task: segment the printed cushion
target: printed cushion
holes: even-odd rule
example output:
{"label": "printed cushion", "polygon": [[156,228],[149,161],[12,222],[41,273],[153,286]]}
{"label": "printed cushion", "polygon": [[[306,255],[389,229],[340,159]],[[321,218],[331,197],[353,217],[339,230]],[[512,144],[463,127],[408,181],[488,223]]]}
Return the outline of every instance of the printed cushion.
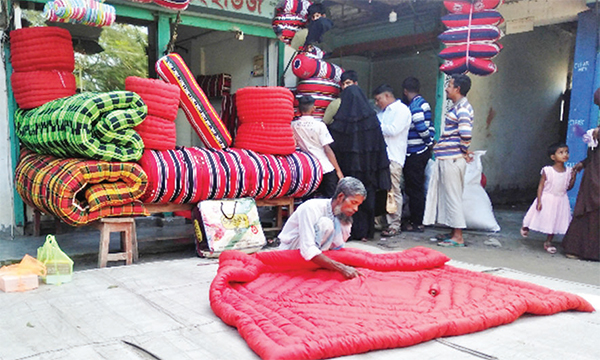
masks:
{"label": "printed cushion", "polygon": [[452,28],[447,30],[438,36],[439,40],[447,45],[452,45],[465,44],[469,42],[494,42],[500,39],[504,35],[496,26],[486,25],[478,26]]}
{"label": "printed cushion", "polygon": [[444,72],[449,75],[456,74],[463,74],[468,71],[474,74],[483,76],[492,74],[497,71],[497,67],[491,60],[468,57],[469,61],[467,63],[467,58],[462,58],[450,60],[446,60],[440,67],[440,70]]}
{"label": "printed cushion", "polygon": [[439,56],[444,59],[454,59],[464,57],[467,55],[467,47],[469,52],[469,56],[477,58],[489,59],[494,57],[502,50],[502,45],[498,43],[473,43],[471,44],[466,44],[450,46],[447,47],[440,52]]}
{"label": "printed cushion", "polygon": [[213,107],[200,87],[180,55],[173,53],[165,56],[158,60],[156,64],[156,68],[157,72],[161,78],[169,83],[176,84],[180,87],[180,103],[185,113],[188,120],[206,147],[222,149],[231,145],[232,139],[230,134]]}
{"label": "printed cushion", "polygon": [[176,125],[174,121],[164,119],[159,117],[148,115],[142,123],[134,128],[134,129],[141,137],[144,143],[144,149],[161,150],[171,150],[175,149],[176,143]]}
{"label": "printed cushion", "polygon": [[50,71],[55,70],[69,72],[73,72],[74,68],[74,53],[71,34],[68,30],[57,27],[50,26],[48,27],[35,27],[18,29],[10,32],[11,63],[15,72],[32,71]]}
{"label": "printed cushion", "polygon": [[18,106],[22,109],[33,109],[54,100],[75,95],[76,91],[76,80],[74,75],[70,72],[54,71],[27,71],[25,72],[14,72],[11,76],[11,80],[14,96]]}
{"label": "printed cushion", "polygon": [[148,107],[148,115],[153,116],[160,117],[166,120],[175,121],[179,107],[180,99],[180,89],[177,85],[168,83],[162,80],[145,78],[130,76],[125,79],[125,90],[137,93]]}
{"label": "printed cushion", "polygon": [[289,155],[295,151],[295,142],[293,136],[293,132],[291,122],[287,124],[273,123],[243,123],[239,126],[235,141],[235,147],[255,151],[259,153],[266,154]]}
{"label": "printed cushion", "polygon": [[318,78],[330,79],[338,83],[341,81],[341,74],[343,73],[343,69],[337,65],[329,63],[325,61],[312,58],[303,53],[300,53],[294,57],[292,65],[292,70],[295,75],[301,79]]}
{"label": "printed cushion", "polygon": [[236,91],[236,102],[237,114],[240,124],[260,122],[265,123],[290,124],[294,115],[294,110],[293,105],[294,97],[291,91],[284,87],[246,87]]}
{"label": "printed cushion", "polygon": [[473,0],[475,1],[467,0],[454,0],[450,1],[444,1],[444,5],[449,12],[456,13],[469,14],[472,10],[475,14],[475,12],[479,12],[483,11],[487,9],[495,9],[502,4],[504,0]]}
{"label": "printed cushion", "polygon": [[483,10],[483,11],[470,14],[464,14],[460,13],[456,14],[450,14],[446,15],[441,18],[442,23],[449,28],[479,25],[492,25],[496,26],[501,24],[504,20],[502,16],[498,11],[494,10]]}

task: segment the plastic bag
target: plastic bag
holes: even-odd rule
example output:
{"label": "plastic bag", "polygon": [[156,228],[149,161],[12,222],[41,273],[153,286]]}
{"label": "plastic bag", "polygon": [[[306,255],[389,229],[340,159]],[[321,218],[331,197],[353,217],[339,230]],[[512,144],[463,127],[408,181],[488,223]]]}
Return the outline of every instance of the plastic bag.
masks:
{"label": "plastic bag", "polygon": [[54,236],[52,235],[47,235],[45,243],[40,247],[38,249],[37,256],[38,260],[45,264],[47,272],[43,279],[48,284],[59,284],[71,281],[72,279],[73,265],[73,260],[68,257],[60,248]]}
{"label": "plastic bag", "polygon": [[398,207],[395,199],[394,194],[391,190],[387,193],[386,204],[386,212],[389,214],[394,214],[398,211]]}
{"label": "plastic bag", "polygon": [[0,269],[0,289],[6,292],[21,292],[37,288],[39,283],[38,280],[38,276],[46,276],[46,268],[44,264],[27,254],[26,254],[19,264],[4,266]]}
{"label": "plastic bag", "polygon": [[485,155],[486,151],[474,151],[474,158],[472,162],[468,163],[465,171],[464,180],[463,205],[466,224],[467,228],[495,232],[500,231],[500,227],[495,218],[491,201],[481,183],[482,175],[482,167],[481,156]]}

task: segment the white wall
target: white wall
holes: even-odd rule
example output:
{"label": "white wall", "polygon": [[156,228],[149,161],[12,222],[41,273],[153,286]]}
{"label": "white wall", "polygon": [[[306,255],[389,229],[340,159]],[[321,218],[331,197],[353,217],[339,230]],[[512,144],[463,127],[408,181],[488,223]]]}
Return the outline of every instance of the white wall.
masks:
{"label": "white wall", "polygon": [[501,41],[504,46],[502,53],[494,60],[498,67],[498,73],[488,77],[472,76],[473,86],[468,96],[476,113],[472,146],[473,150],[488,149],[487,154],[483,158],[484,171],[488,180],[487,190],[497,202],[510,201],[534,197],[539,178],[540,169],[551,162],[546,154],[547,147],[552,143],[560,140],[560,99],[567,86],[567,78],[571,66],[571,59],[574,49],[575,35],[555,27],[542,27],[530,32],[507,36]]}
{"label": "white wall", "polygon": [[[0,208],[0,233],[10,233],[11,229],[14,224],[13,201],[14,188],[13,183],[13,175],[11,159],[11,150],[8,111],[6,81],[6,74],[4,66],[0,66],[0,89],[2,89],[0,95],[0,154],[4,154],[0,158],[0,190],[0,204],[4,204]],[[4,36],[1,31],[0,36]]]}

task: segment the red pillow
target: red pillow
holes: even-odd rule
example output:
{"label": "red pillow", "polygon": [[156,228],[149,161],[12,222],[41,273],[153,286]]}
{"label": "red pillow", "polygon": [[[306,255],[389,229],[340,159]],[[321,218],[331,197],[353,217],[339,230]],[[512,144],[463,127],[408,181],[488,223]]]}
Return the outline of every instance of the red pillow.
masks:
{"label": "red pillow", "polygon": [[448,11],[452,13],[457,13],[468,14],[472,11],[475,12],[479,12],[488,9],[495,9],[503,3],[503,0],[473,0],[475,1],[467,0],[452,0],[450,1],[444,1],[444,4]]}

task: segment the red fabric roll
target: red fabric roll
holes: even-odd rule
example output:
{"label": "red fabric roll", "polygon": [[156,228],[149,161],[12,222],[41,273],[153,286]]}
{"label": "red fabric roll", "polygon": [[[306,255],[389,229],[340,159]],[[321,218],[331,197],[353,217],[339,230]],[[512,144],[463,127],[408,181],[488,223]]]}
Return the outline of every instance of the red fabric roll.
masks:
{"label": "red fabric roll", "polygon": [[325,61],[312,58],[300,52],[293,60],[292,65],[292,72],[298,77],[302,79],[315,78],[320,78],[329,79],[339,83],[341,80],[341,76],[343,72],[343,69],[337,65],[329,63]]}
{"label": "red fabric roll", "polygon": [[68,30],[57,27],[50,26],[48,27],[35,27],[18,29],[10,32],[11,61],[14,71],[18,72],[29,71],[47,71],[56,70],[68,72],[73,72],[74,68],[74,53],[71,36]]}
{"label": "red fabric roll", "polygon": [[231,91],[231,84],[232,78],[230,74],[222,73],[221,74],[209,75],[198,75],[196,79],[199,85],[203,90],[208,97],[219,97],[229,95]]}
{"label": "red fabric roll", "polygon": [[252,150],[264,154],[289,155],[295,151],[295,142],[293,136],[293,131],[290,124],[249,123],[246,123],[239,126],[235,141],[235,147]]}
{"label": "red fabric roll", "polygon": [[329,95],[334,97],[338,97],[341,91],[339,83],[331,80],[319,78],[310,78],[303,80],[299,81],[296,90],[298,95],[307,93],[314,94]]}
{"label": "red fabric roll", "polygon": [[160,150],[160,151],[169,150],[174,150],[176,145],[176,125],[174,121],[164,119],[159,117],[148,115],[142,123],[133,129],[142,137],[145,149]]}
{"label": "red fabric roll", "polygon": [[262,189],[262,185],[258,179],[259,170],[257,166],[261,165],[252,157],[251,152],[255,157],[257,154],[249,150],[234,148],[229,148],[223,151],[236,154],[241,164],[241,173],[244,184],[241,197],[255,197],[259,190]]}
{"label": "red fabric roll", "polygon": [[75,77],[72,73],[57,71],[29,71],[25,72],[14,72],[11,76],[11,80],[14,96],[18,106],[22,109],[31,109],[37,107],[54,100],[75,95],[76,91],[76,82]]}
{"label": "red fabric roll", "polygon": [[180,97],[180,90],[177,85],[168,83],[164,81],[156,79],[152,79],[130,76],[125,79],[125,90],[134,92],[138,94],[146,104],[148,108],[148,115],[160,117],[166,120],[175,121],[179,107]]}
{"label": "red fabric roll", "polygon": [[292,120],[294,115],[293,103],[294,97],[292,93],[289,89],[282,87],[247,87],[238,90],[235,95],[236,97],[236,106],[238,119],[240,124],[261,122],[266,123],[274,123],[289,124]]}

